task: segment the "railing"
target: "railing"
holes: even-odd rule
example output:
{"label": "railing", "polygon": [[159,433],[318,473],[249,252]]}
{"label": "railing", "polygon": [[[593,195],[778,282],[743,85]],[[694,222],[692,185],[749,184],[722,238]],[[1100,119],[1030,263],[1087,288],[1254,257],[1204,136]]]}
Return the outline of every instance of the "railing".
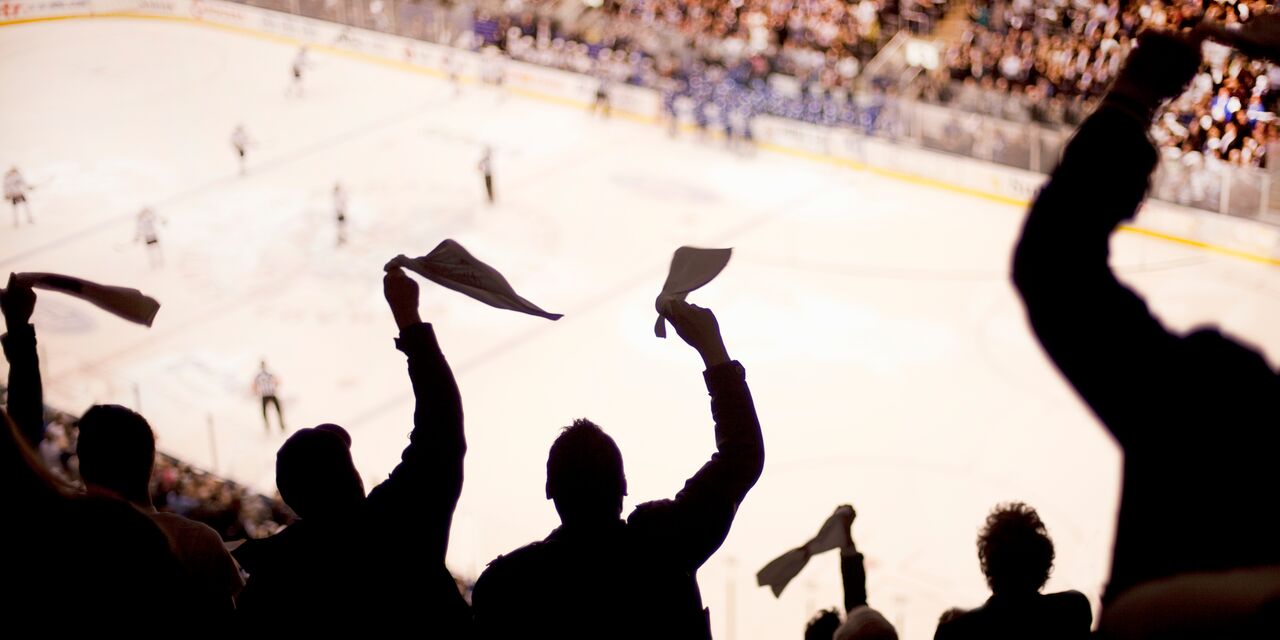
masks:
{"label": "railing", "polygon": [[[824,101],[801,90],[771,94],[765,112],[835,127],[849,127],[858,132],[922,148],[956,154],[1039,173],[1048,173],[1054,168],[1070,135],[1069,127],[1014,121],[1002,117],[909,99],[869,89],[849,98]],[[439,43],[456,44],[461,36],[472,37],[485,26],[496,29],[499,21],[471,3],[447,4],[439,0],[237,0],[244,4]],[[1232,165],[1216,160],[1178,157],[1164,160],[1152,181],[1152,197],[1182,205],[1273,223],[1280,222],[1280,213],[1269,210],[1273,203],[1280,207],[1280,198],[1269,197],[1275,182],[1266,170]],[[901,46],[905,46],[904,34],[897,34]],[[684,109],[690,108],[688,97],[682,99]],[[776,98],[791,100],[784,104]]]}
{"label": "railing", "polygon": [[[896,110],[904,121],[894,126],[876,127],[878,134],[898,132],[898,140],[930,149],[958,154],[1039,173],[1049,173],[1054,168],[1071,133],[1071,129],[1032,123],[1013,122],[1003,118],[970,112],[950,107],[904,100],[904,107]],[[1174,152],[1163,157],[1152,182],[1151,197],[1173,203],[1276,224],[1280,216],[1269,208],[1273,205],[1270,196],[1272,177],[1267,169],[1236,165],[1197,154]]]}

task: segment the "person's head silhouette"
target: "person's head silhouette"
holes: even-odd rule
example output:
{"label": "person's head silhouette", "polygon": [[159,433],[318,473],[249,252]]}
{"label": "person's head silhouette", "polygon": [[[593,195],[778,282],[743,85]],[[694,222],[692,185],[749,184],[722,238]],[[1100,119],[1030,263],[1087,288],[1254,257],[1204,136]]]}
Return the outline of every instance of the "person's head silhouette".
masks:
{"label": "person's head silhouette", "polygon": [[1045,584],[1051,572],[1055,555],[1053,543],[1035,509],[1021,502],[998,505],[988,517],[978,539],[978,552],[982,570],[994,595],[1024,595],[1038,592]]}
{"label": "person's head silhouette", "polygon": [[355,468],[350,452],[351,438],[344,428],[332,424],[323,424],[313,428],[298,430],[278,450],[276,466],[277,486],[285,503],[303,519],[321,520],[339,517],[349,513],[361,503],[365,495],[364,483]]}
{"label": "person's head silhouette", "polygon": [[807,624],[804,636],[805,640],[830,640],[842,623],[839,612],[834,609],[825,609],[817,613]]}
{"label": "person's head silhouette", "polygon": [[132,503],[150,505],[150,480],[155,461],[155,436],[145,417],[125,407],[118,405],[96,405],[85,411],[78,424],[77,452],[80,475],[91,488],[106,489]]}
{"label": "person's head silhouette", "polygon": [[546,497],[554,502],[563,523],[569,525],[616,521],[621,516],[623,496],[628,495],[621,453],[614,440],[588,419],[579,419],[563,430],[551,447],[547,464]]}

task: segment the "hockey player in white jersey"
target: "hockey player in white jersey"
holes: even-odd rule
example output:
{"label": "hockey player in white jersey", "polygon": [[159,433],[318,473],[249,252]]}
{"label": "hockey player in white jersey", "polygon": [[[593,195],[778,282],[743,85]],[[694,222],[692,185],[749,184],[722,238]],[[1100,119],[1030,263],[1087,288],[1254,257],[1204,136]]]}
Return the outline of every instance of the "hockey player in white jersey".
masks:
{"label": "hockey player in white jersey", "polygon": [[144,243],[149,254],[152,268],[157,268],[163,265],[163,257],[159,242],[158,233],[159,219],[152,208],[146,207],[139,212],[136,222],[136,231],[134,241]]}
{"label": "hockey player in white jersey", "polygon": [[453,90],[453,97],[458,97],[461,93],[461,79],[462,63],[452,53],[445,53],[442,61],[442,65]]}
{"label": "hockey player in white jersey", "polygon": [[498,48],[494,46],[489,46],[482,49],[481,60],[481,76],[484,83],[494,87],[500,101],[505,95],[504,87],[506,61],[504,53]]}
{"label": "hockey player in white jersey", "polygon": [[240,175],[246,175],[246,158],[247,150],[252,144],[243,124],[237,124],[231,135],[231,143],[238,157]]}
{"label": "hockey player in white jersey", "polygon": [[492,157],[492,147],[486,146],[477,167],[483,177],[488,203],[492,206],[495,202],[495,196],[493,180]]}
{"label": "hockey player in white jersey", "polygon": [[286,91],[286,96],[296,96],[301,97],[303,92],[302,85],[303,73],[310,65],[307,45],[302,45],[296,54],[292,64],[292,81],[289,87]]}
{"label": "hockey player in white jersey", "polygon": [[347,238],[346,233],[346,218],[348,199],[347,193],[340,183],[335,183],[333,190],[333,201],[336,219],[337,239],[337,246],[343,246],[346,242]]}
{"label": "hockey player in white jersey", "polygon": [[9,200],[12,206],[14,226],[18,227],[20,223],[20,218],[18,209],[20,204],[26,211],[28,224],[34,224],[31,210],[25,194],[33,189],[25,180],[16,167],[11,167],[4,176],[4,197]]}

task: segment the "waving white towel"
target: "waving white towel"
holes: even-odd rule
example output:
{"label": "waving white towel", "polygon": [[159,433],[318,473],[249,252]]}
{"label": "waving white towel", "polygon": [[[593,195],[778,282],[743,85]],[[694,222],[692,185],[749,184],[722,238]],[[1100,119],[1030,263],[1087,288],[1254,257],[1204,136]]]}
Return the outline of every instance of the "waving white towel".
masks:
{"label": "waving white towel", "polygon": [[667,280],[655,302],[655,307],[660,314],[655,326],[655,336],[662,338],[666,338],[666,324],[661,314],[666,303],[674,300],[683,301],[689,293],[705,285],[715,278],[726,266],[732,254],[732,249],[704,249],[685,246],[677,249],[673,256]]}
{"label": "waving white towel", "polygon": [[561,318],[562,314],[549,313],[518,295],[504,277],[497,270],[476,258],[454,240],[446,239],[428,254],[418,258],[397,257],[392,259],[390,264],[408,269],[442,286],[457,291],[491,306],[554,320]]}
{"label": "waving white towel", "polygon": [[49,273],[28,272],[16,274],[16,278],[33,288],[59,292],[84,300],[106,311],[129,321],[150,327],[161,305],[154,299],[135,289],[122,287],[103,285],[75,277]]}

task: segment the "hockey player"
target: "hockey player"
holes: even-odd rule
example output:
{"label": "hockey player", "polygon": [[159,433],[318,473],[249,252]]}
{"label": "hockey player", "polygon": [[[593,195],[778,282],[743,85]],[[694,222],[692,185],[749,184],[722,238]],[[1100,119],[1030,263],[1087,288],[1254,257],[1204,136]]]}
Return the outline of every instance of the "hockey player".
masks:
{"label": "hockey player", "polygon": [[163,257],[158,238],[158,228],[160,221],[152,208],[146,206],[138,214],[136,224],[135,242],[143,242],[147,248],[152,268],[163,266]]}
{"label": "hockey player", "polygon": [[602,72],[597,75],[599,77],[595,94],[595,99],[590,111],[593,116],[597,112],[602,113],[604,118],[608,119],[611,111],[610,90],[610,80],[606,72]]}
{"label": "hockey player", "polygon": [[25,180],[16,167],[11,167],[4,177],[4,197],[11,202],[13,212],[14,226],[18,228],[20,221],[18,208],[20,204],[26,211],[29,225],[34,223],[29,204],[26,198],[26,193],[34,189]]}
{"label": "hockey player", "polygon": [[239,163],[240,175],[246,175],[246,156],[247,150],[252,143],[249,138],[243,124],[237,124],[231,136],[231,143],[237,154]]}
{"label": "hockey player", "polygon": [[495,196],[493,184],[492,159],[492,147],[486,146],[477,167],[483,176],[488,202],[492,206],[495,202]]}
{"label": "hockey player", "polygon": [[303,73],[306,68],[310,66],[307,46],[303,44],[298,51],[292,63],[292,82],[286,92],[286,96],[302,96],[302,85]]}
{"label": "hockey player", "polygon": [[443,60],[443,64],[444,70],[453,89],[453,97],[458,97],[461,93],[461,69],[462,63],[452,54],[446,53]]}
{"label": "hockey player", "polygon": [[347,194],[340,183],[335,183],[333,190],[333,202],[336,219],[337,239],[337,246],[343,246],[346,242],[346,230]]}

